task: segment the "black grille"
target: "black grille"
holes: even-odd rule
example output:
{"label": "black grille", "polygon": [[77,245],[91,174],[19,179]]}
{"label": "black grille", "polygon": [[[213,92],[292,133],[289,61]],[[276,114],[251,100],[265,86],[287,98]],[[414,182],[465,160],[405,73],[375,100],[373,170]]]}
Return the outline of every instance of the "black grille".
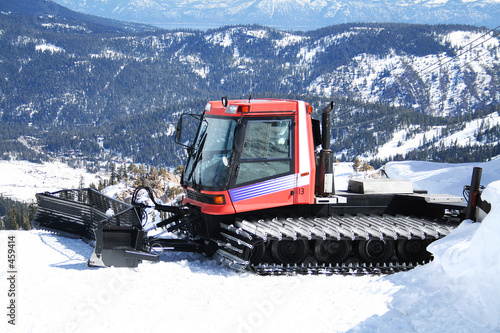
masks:
{"label": "black grille", "polygon": [[191,190],[187,190],[187,197],[190,199],[200,202],[210,204],[212,200],[210,200],[210,196],[200,193]]}

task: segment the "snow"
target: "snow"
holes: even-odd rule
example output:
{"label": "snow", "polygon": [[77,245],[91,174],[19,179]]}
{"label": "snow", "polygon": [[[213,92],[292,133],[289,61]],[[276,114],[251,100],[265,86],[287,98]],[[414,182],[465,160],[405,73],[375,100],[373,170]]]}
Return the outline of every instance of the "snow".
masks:
{"label": "snow", "polygon": [[448,236],[431,244],[428,249],[434,254],[434,261],[429,264],[407,272],[391,276],[386,279],[395,285],[403,286],[394,295],[388,310],[384,315],[373,317],[356,327],[355,332],[372,331],[381,332],[398,331],[469,332],[475,331],[494,332],[500,330],[500,288],[497,283],[500,272],[500,180],[489,184],[482,197],[492,204],[492,210],[481,224],[466,220]]}
{"label": "snow", "polygon": [[313,45],[317,45],[313,48],[307,47],[302,47],[297,54],[297,58],[301,58],[301,65],[304,66],[310,64],[318,54],[323,53],[327,50],[326,49],[332,45],[336,44],[343,40],[345,40],[354,35],[360,33],[355,30],[359,29],[351,29],[351,31],[345,32],[337,35],[331,36],[327,36],[319,40]]}
{"label": "snow", "polygon": [[215,33],[214,35],[210,35],[206,37],[206,41],[209,42],[213,43],[215,45],[219,45],[223,47],[228,47],[232,45],[232,39],[230,34],[229,32],[227,33]]}
{"label": "snow", "polygon": [[67,188],[78,188],[82,179],[85,187],[92,183],[98,184],[99,179],[99,175],[91,174],[82,169],[74,169],[60,162],[45,163],[41,164],[24,161],[0,161],[0,194],[11,199],[27,202],[35,201],[35,193],[48,191],[52,192]]}
{"label": "snow", "polygon": [[[478,104],[482,101],[496,99],[495,93],[489,89],[494,78],[491,74],[498,61],[494,51],[500,42],[497,36],[490,33],[484,32],[456,31],[441,35],[436,38],[446,45],[452,45],[456,53],[453,57],[446,54],[421,56],[396,54],[394,50],[390,50],[384,55],[374,55],[361,53],[354,57],[351,62],[316,77],[306,88],[309,93],[325,96],[343,95],[347,86],[360,100],[368,102],[375,102],[381,99],[385,99],[387,94],[393,94],[395,87],[403,83],[412,86],[418,97],[413,103],[412,108],[424,108],[426,113],[433,114],[448,115],[456,112],[459,107],[456,102],[461,99],[472,105]],[[306,66],[324,49],[304,47],[299,51],[298,56]],[[469,78],[456,68],[470,68],[475,74],[474,78],[476,90],[473,94],[467,90]],[[420,86],[407,78],[410,72],[420,73],[421,84],[429,88],[424,92],[419,92]],[[400,95],[391,103],[395,106],[409,106],[407,101]],[[350,37],[339,35],[333,37],[331,43],[338,39]],[[346,77],[345,73],[352,73]]]}
{"label": "snow", "polygon": [[358,1],[334,0],[175,0],[166,1],[151,0],[55,0],[60,4],[73,10],[123,21],[138,22],[160,26],[167,29],[178,28],[195,28],[204,30],[236,23],[245,25],[256,24],[279,27],[285,30],[311,30],[329,25],[356,22],[382,22],[432,24],[443,24],[466,23],[478,26],[484,25],[492,28],[497,25],[495,6],[500,0],[458,0],[454,1],[442,0],[393,0],[389,1],[373,0]]}
{"label": "snow", "polygon": [[37,51],[46,52],[46,51],[51,53],[51,54],[59,52],[63,52],[66,51],[62,48],[49,43],[45,43],[43,44],[39,44],[35,46],[35,50]]}
{"label": "snow", "polygon": [[485,129],[489,129],[500,124],[500,117],[498,113],[499,112],[495,112],[482,119],[478,119],[465,123],[465,127],[462,131],[453,134],[447,137],[442,140],[445,146],[450,146],[456,141],[459,146],[465,146],[469,142],[475,144],[481,144],[474,138],[483,124],[485,125]]}
{"label": "snow", "polygon": [[128,57],[124,54],[120,52],[116,52],[116,51],[109,49],[107,49],[100,52],[102,53],[99,54],[90,54],[90,57],[93,58],[99,58],[112,59],[114,60],[119,59],[123,59]]}
{"label": "snow", "polygon": [[[65,238],[41,231],[0,231],[0,290],[7,290],[7,236],[15,234],[17,238],[17,327],[7,324],[6,315],[0,322],[0,331],[8,332],[149,332],[161,329],[171,332],[297,332],[301,331],[324,332],[492,332],[500,330],[500,288],[497,281],[500,269],[500,158],[487,163],[465,164],[443,164],[423,162],[394,162],[387,165],[386,173],[412,180],[424,188],[456,191],[469,182],[473,166],[483,167],[483,184],[488,185],[482,196],[492,204],[492,212],[480,223],[464,222],[453,233],[429,246],[436,259],[431,263],[407,272],[386,276],[292,276],[264,277],[235,272],[202,255],[185,253],[163,253],[159,263],[141,263],[138,268],[87,268],[86,263],[93,249],[80,240]],[[335,173],[342,180],[350,174],[348,164],[337,164]],[[0,305],[6,307],[8,303],[7,292],[1,292]]]}
{"label": "snow", "polygon": [[42,26],[46,28],[58,28],[62,29],[78,31],[82,31],[87,33],[91,33],[92,31],[82,26],[77,25],[73,25],[57,23],[43,23]]}
{"label": "snow", "polygon": [[454,31],[445,36],[445,40],[449,41],[453,47],[457,48],[462,48],[466,46],[470,46],[473,47],[479,44],[483,44],[483,46],[487,48],[498,47],[499,43],[499,40],[494,38],[490,38],[495,34],[491,33],[481,33],[466,31]]}
{"label": "snow", "polygon": [[173,136],[175,133],[175,129],[176,131],[175,125],[169,122],[167,130],[163,132],[151,134],[152,139],[153,138],[156,138],[161,137],[165,135],[166,136]]}
{"label": "snow", "polygon": [[279,48],[284,48],[290,45],[293,45],[302,42],[306,37],[289,34],[287,34],[281,39],[277,40],[273,40],[273,43]]}
{"label": "snow", "polygon": [[114,210],[111,208],[110,208],[106,211],[105,215],[109,217],[113,217],[115,214]]}
{"label": "snow", "polygon": [[491,161],[482,163],[466,163],[460,164],[425,162],[421,161],[401,162],[391,162],[386,165],[386,172],[390,178],[397,179],[412,180],[415,189],[424,189],[431,193],[445,193],[460,196],[462,196],[463,186],[470,184],[473,168],[479,165],[482,169],[482,179],[481,184],[486,185],[500,179],[500,157]]}
{"label": "snow", "polygon": [[429,142],[436,138],[439,138],[432,146],[437,147],[443,145],[447,147],[452,146],[456,143],[458,147],[481,145],[485,143],[478,142],[476,138],[478,133],[482,130],[490,129],[500,124],[500,116],[497,111],[485,116],[485,117],[465,122],[463,128],[445,137],[440,137],[443,126],[431,126],[425,133],[421,128],[419,133],[414,134],[414,136],[410,138],[408,134],[410,130],[415,130],[417,126],[413,126],[398,130],[393,134],[392,139],[387,142],[378,148],[377,153],[369,156],[372,158],[387,159],[398,154],[404,156],[409,152],[422,146],[424,142]]}
{"label": "snow", "polygon": [[259,29],[257,30],[248,30],[244,32],[249,36],[260,39],[263,39],[267,37],[269,32],[263,29]]}
{"label": "snow", "polygon": [[378,151],[375,157],[382,159],[386,159],[396,155],[400,154],[404,156],[408,152],[412,150],[416,149],[423,144],[424,136],[426,140],[430,140],[434,137],[439,135],[441,127],[437,126],[426,132],[417,133],[413,138],[407,138],[408,129],[399,130],[394,134],[392,139],[380,147],[379,146]]}
{"label": "snow", "polygon": [[192,71],[196,74],[203,78],[206,78],[210,71],[208,66],[205,65],[198,55],[189,55],[187,56],[179,55],[178,59],[181,62],[188,64],[192,67]]}

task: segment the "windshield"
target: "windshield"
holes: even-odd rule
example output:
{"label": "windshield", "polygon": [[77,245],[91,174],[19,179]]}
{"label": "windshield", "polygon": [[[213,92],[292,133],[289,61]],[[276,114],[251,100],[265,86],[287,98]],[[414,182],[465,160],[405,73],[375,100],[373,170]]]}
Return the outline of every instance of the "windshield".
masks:
{"label": "windshield", "polygon": [[205,117],[202,121],[196,140],[193,146],[193,150],[186,167],[185,180],[189,185],[195,188],[202,187],[209,187],[212,189],[224,189],[225,187],[230,164],[233,142],[234,130],[237,122],[235,118],[219,118]]}

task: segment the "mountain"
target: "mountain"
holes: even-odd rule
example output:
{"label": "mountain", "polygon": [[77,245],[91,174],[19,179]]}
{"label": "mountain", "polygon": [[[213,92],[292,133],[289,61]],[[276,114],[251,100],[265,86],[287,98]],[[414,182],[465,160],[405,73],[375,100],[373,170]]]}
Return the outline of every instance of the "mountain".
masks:
{"label": "mountain", "polygon": [[121,20],[145,23],[169,29],[182,28],[208,29],[228,25],[260,24],[286,30],[309,30],[336,24],[364,22],[380,22],[423,24],[469,24],[493,28],[499,25],[500,9],[500,0],[366,0],[362,1],[334,0],[174,0],[167,1],[150,0],[54,0],[60,4],[80,12]]}
{"label": "mountain", "polygon": [[[174,124],[181,112],[201,112],[206,101],[220,98],[263,97],[299,98],[309,101],[319,111],[332,98],[336,104],[336,125],[333,130],[334,147],[340,159],[349,160],[360,154],[371,159],[412,158],[447,161],[484,160],[498,154],[498,127],[493,113],[500,111],[500,78],[499,39],[495,31],[469,26],[447,25],[373,24],[343,24],[306,32],[289,32],[262,26],[229,26],[207,31],[191,30],[129,29],[128,24],[75,13],[58,7],[57,14],[40,14],[37,8],[55,4],[42,0],[33,0],[21,11],[14,0],[5,0],[0,6],[0,156],[33,160],[57,156],[73,159],[93,158],[107,161],[110,154],[148,164],[176,166],[182,163],[183,155],[172,142]],[[462,143],[447,138],[465,129],[465,123],[478,122],[475,132],[459,136],[468,140]],[[380,153],[378,149],[387,144],[396,144],[399,148],[392,154]],[[406,146],[402,142],[421,135],[419,143]],[[96,160],[91,163],[90,169],[100,166]],[[457,148],[448,155],[450,146]]]}
{"label": "mountain", "polygon": [[[25,0],[19,1],[5,0],[0,3],[0,12],[4,15],[15,15],[24,17],[23,23],[29,26],[33,24],[36,26],[42,25],[44,21],[52,22],[44,24],[52,24],[60,29],[64,29],[68,31],[93,32],[117,32],[122,33],[155,30],[152,26],[141,24],[125,22],[109,19],[104,19],[100,17],[78,13],[49,0]],[[83,26],[77,25],[83,23]],[[74,26],[69,24],[76,24]]]}

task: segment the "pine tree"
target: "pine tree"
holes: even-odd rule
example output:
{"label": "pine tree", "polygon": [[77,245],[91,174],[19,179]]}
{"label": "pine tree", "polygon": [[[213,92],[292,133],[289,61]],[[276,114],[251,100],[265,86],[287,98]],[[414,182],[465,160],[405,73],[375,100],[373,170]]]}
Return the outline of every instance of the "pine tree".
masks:
{"label": "pine tree", "polygon": [[115,185],[117,182],[117,177],[118,179],[116,172],[116,166],[114,162],[112,162],[111,165],[111,171],[109,183],[111,185]]}
{"label": "pine tree", "polygon": [[181,176],[183,175],[185,171],[185,167],[181,165],[179,166],[177,166],[174,171],[174,175]]}
{"label": "pine tree", "polygon": [[5,229],[10,230],[19,230],[21,221],[20,217],[15,207],[12,207],[7,214],[4,219],[5,227]]}
{"label": "pine tree", "polygon": [[354,158],[352,167],[356,174],[358,174],[359,168],[360,170],[360,165],[361,165],[360,161],[357,157],[355,158]]}

